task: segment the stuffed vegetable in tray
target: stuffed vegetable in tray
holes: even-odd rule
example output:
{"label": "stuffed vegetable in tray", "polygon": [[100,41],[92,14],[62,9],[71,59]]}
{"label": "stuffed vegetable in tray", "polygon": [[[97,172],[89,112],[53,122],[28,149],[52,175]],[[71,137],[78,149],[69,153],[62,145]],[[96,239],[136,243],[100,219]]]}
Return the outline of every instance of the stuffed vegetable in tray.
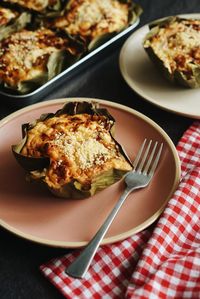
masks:
{"label": "stuffed vegetable in tray", "polygon": [[41,1],[5,0],[1,2],[0,13],[0,93],[6,97],[22,102],[23,99],[37,101],[43,95],[58,84],[58,79],[66,77],[72,70],[84,63],[94,55],[111,44],[134,28],[139,23],[139,16],[142,11],[141,7],[129,0],[122,1],[118,0],[71,0],[67,1],[57,0]]}

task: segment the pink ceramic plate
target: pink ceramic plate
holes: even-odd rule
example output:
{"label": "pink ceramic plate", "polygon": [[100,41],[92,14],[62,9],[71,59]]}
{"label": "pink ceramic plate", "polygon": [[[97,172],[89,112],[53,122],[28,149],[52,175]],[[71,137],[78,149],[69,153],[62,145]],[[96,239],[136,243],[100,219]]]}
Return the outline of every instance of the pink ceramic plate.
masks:
{"label": "pink ceramic plate", "polygon": [[[24,172],[14,159],[11,150],[11,145],[17,143],[21,138],[21,124],[32,121],[43,113],[54,112],[63,106],[64,101],[78,99],[61,99],[48,101],[33,105],[22,109],[12,114],[0,122],[0,138],[1,142],[0,155],[0,225],[19,236],[40,243],[52,246],[65,247],[80,247],[85,245],[95,233],[110,211],[119,197],[123,190],[123,182],[116,183],[105,190],[90,198],[82,200],[69,200],[56,198],[45,189],[37,188],[33,185],[25,181]],[[131,159],[133,160],[144,138],[156,140],[164,143],[164,148],[162,156],[154,178],[150,185],[146,188],[132,193],[124,204],[109,230],[103,243],[110,243],[124,239],[142,230],[148,226],[159,217],[168,201],[178,184],[180,175],[180,168],[178,156],[175,148],[172,142],[165,132],[156,124],[148,118],[134,110],[118,104],[106,101],[94,99],[82,99],[77,100],[94,100],[99,102],[101,106],[106,107],[116,120],[116,138],[124,147]]]}

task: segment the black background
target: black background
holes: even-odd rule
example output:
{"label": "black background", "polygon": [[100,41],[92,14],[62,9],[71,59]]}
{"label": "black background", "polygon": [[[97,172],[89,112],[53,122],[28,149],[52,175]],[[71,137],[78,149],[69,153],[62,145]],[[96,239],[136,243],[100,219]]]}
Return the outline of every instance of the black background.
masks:
{"label": "black background", "polygon": [[[54,90],[42,100],[47,100],[65,97],[88,97],[101,98],[106,100],[113,101],[126,105],[139,111],[146,115],[155,121],[166,131],[176,145],[184,132],[193,121],[192,119],[178,115],[162,110],[142,99],[129,88],[121,75],[118,62],[120,49],[122,44],[118,44],[112,51],[100,57],[98,61],[82,70],[72,78],[68,80],[58,88]],[[63,297],[54,286],[51,285],[48,280],[43,277],[39,270],[39,266],[53,257],[57,257],[66,253],[67,249],[59,249],[33,243],[17,237],[0,227],[0,299],[37,299],[58,299]],[[166,16],[184,13],[196,13],[200,12],[200,0],[138,0],[134,0],[142,6],[144,11],[138,28],[147,23],[158,18]],[[0,117],[2,118],[19,108],[11,106],[0,100]]]}

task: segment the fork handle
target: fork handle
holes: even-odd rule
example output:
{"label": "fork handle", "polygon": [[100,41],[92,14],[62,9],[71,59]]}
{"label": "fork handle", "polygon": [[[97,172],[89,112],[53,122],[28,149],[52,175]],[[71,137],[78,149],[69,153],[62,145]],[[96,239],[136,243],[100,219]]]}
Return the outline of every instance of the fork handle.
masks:
{"label": "fork handle", "polygon": [[125,200],[129,194],[133,189],[134,188],[130,189],[126,188],[116,204],[111,212],[103,224],[100,228],[95,235],[75,260],[66,270],[65,268],[65,273],[69,275],[70,276],[77,278],[83,278],[88,269],[97,250],[102,240],[109,228],[115,217]]}

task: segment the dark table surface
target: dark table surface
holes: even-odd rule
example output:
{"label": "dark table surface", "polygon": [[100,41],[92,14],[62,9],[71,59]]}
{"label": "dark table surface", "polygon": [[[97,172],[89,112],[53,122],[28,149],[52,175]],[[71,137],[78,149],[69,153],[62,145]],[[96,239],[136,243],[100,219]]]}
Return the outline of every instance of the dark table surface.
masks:
{"label": "dark table surface", "polygon": [[[162,127],[168,133],[175,145],[184,132],[193,121],[192,119],[165,111],[157,107],[142,99],[127,86],[120,72],[118,61],[121,45],[119,44],[110,52],[88,67],[81,71],[58,88],[43,98],[42,101],[64,97],[85,97],[100,98],[121,103],[141,112],[152,119]],[[55,299],[64,298],[42,275],[39,270],[39,265],[47,261],[53,257],[56,257],[66,253],[66,249],[53,248],[46,246],[33,243],[23,239],[19,238],[3,229],[0,229],[0,299],[27,299],[25,298]],[[196,13],[200,12],[200,0],[136,0],[142,6],[144,11],[141,17],[140,25],[137,28],[153,20],[161,17],[183,13]],[[3,118],[19,108],[10,106],[4,102],[0,102],[0,117]]]}

